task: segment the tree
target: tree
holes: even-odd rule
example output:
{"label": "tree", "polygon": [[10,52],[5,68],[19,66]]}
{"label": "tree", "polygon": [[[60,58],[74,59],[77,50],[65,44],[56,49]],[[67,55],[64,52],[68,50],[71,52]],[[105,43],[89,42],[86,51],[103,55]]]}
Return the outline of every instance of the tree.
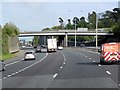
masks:
{"label": "tree", "polygon": [[95,29],[96,27],[96,12],[93,11],[92,14],[88,13],[88,21],[89,23],[88,28],[91,29]]}
{"label": "tree", "polygon": [[15,26],[17,25],[12,24],[14,23],[8,22],[10,23],[6,23],[3,28],[3,34],[7,34],[9,36],[15,36],[19,34],[19,29]]}
{"label": "tree", "polygon": [[85,21],[85,17],[81,17],[78,23],[77,27],[82,28],[87,28],[87,22]]}
{"label": "tree", "polygon": [[75,24],[77,29],[77,26],[78,22],[79,24],[79,18],[75,17],[73,19],[73,26],[75,30]]}
{"label": "tree", "polygon": [[65,27],[67,29],[73,29],[73,24],[72,26],[71,21],[72,20],[68,19],[68,22]]}
{"label": "tree", "polygon": [[34,36],[33,41],[33,46],[36,47],[38,46],[39,40],[39,36]]}
{"label": "tree", "polygon": [[3,26],[2,31],[2,52],[3,54],[8,53],[9,53],[8,39],[10,35],[11,38],[12,37],[17,36],[19,33],[19,29],[16,27],[17,26],[10,22],[8,23],[7,23]]}
{"label": "tree", "polygon": [[43,28],[42,31],[50,31],[52,29],[48,28]]}
{"label": "tree", "polygon": [[61,28],[60,24],[59,26],[54,26],[50,29],[55,30],[61,29]]}
{"label": "tree", "polygon": [[59,20],[59,24],[60,22],[61,29],[64,29],[64,25],[63,22],[64,22],[62,18],[60,16]]}
{"label": "tree", "polygon": [[117,37],[120,42],[120,8],[114,8],[112,13],[111,13],[113,18],[115,22],[115,26],[114,24],[113,26],[112,29],[113,27],[113,32],[116,37],[117,35]]}

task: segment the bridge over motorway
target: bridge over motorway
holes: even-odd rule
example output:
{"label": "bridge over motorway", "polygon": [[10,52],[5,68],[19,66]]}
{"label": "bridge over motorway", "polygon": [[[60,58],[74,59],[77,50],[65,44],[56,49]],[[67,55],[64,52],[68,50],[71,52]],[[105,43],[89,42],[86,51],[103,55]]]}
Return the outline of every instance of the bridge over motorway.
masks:
{"label": "bridge over motorway", "polygon": [[[78,36],[96,36],[96,31],[83,31],[85,32],[81,31],[76,31],[75,33],[75,30],[59,30],[57,31],[48,31],[34,32],[36,31],[30,32],[20,32],[19,37],[32,36],[59,36],[63,35],[74,36],[76,34]],[[97,35],[100,36],[110,36],[114,34],[110,33],[109,33],[105,31],[103,32],[97,32]]]}
{"label": "bridge over motorway", "polygon": [[111,33],[105,32],[107,31],[101,32],[101,31],[96,33],[96,31],[83,31],[85,32],[81,31],[69,30],[58,30],[56,31],[48,31],[34,32],[36,31],[30,32],[20,32],[19,37],[23,37],[36,36],[40,36],[41,39],[43,35],[44,36],[58,36],[58,39],[59,45],[68,46],[68,36],[76,36],[74,35],[79,36],[96,36],[96,34],[99,36],[110,36],[114,35]]}

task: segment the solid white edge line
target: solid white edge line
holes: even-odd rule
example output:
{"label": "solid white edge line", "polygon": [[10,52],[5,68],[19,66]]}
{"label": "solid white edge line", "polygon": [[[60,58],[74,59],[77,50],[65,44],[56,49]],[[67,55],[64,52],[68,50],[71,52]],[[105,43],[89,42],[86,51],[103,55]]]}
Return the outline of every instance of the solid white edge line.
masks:
{"label": "solid white edge line", "polygon": [[106,72],[107,74],[111,74],[111,72],[107,71]]}
{"label": "solid white edge line", "polygon": [[[17,72],[13,73],[9,75],[6,76],[9,77],[10,77],[21,72],[25,71],[25,70],[30,68],[38,63],[42,61],[47,57],[48,53],[47,53],[44,58],[43,58],[37,62],[32,64],[29,66],[22,69]],[[3,77],[3,79],[6,79],[6,77]]]}
{"label": "solid white edge line", "polygon": [[54,78],[59,74],[55,73],[57,74],[54,74],[53,78]]}

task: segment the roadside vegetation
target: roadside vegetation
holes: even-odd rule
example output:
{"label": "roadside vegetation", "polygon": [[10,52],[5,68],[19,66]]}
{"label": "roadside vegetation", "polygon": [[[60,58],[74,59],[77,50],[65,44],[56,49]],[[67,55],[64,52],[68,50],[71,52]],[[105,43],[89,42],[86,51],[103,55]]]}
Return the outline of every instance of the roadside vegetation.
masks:
{"label": "roadside vegetation", "polygon": [[11,35],[11,37],[18,36],[19,32],[19,29],[16,27],[17,26],[12,23],[11,22],[7,23],[3,26],[4,27],[0,26],[1,30],[0,28],[1,36],[1,40],[0,45],[1,43],[0,47],[1,45],[1,51],[2,51],[0,60],[1,59],[3,60],[8,59],[14,57],[15,57],[15,55],[10,53],[9,51],[8,40],[8,39]]}
{"label": "roadside vegetation", "polygon": [[10,59],[14,57],[16,57],[16,55],[15,54],[5,53],[3,54],[2,55],[2,60],[6,60]]}

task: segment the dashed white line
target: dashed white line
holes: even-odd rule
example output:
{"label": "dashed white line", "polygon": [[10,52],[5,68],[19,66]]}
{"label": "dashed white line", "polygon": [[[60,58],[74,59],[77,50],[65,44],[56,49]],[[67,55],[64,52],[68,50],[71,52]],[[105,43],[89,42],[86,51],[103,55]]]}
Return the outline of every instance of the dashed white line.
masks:
{"label": "dashed white line", "polygon": [[89,59],[91,59],[90,57]]}
{"label": "dashed white line", "polygon": [[100,66],[101,66],[101,64],[97,64]]}
{"label": "dashed white line", "polygon": [[11,77],[13,75],[7,75],[7,77]]}
{"label": "dashed white line", "polygon": [[84,51],[96,54],[100,54],[100,53],[92,51],[82,50],[80,51]]}
{"label": "dashed white line", "polygon": [[64,68],[62,67],[61,65],[60,69]]}
{"label": "dashed white line", "polygon": [[58,74],[57,73],[52,77],[55,78]]}
{"label": "dashed white line", "polygon": [[12,76],[16,74],[14,73],[11,74]]}
{"label": "dashed white line", "polygon": [[65,62],[62,64],[67,64]]}
{"label": "dashed white line", "polygon": [[3,77],[3,79],[6,79],[8,77]]}
{"label": "dashed white line", "polygon": [[111,74],[111,72],[107,71],[106,72],[107,74]]}
{"label": "dashed white line", "polygon": [[92,61],[95,62],[97,61]]}
{"label": "dashed white line", "polygon": [[4,65],[7,66],[20,62],[21,61],[17,61]]}
{"label": "dashed white line", "polygon": [[30,68],[43,60],[47,57],[48,53],[47,53],[45,57],[39,61],[33,64],[31,64],[31,65],[20,70],[9,75],[6,76],[8,77],[3,77],[3,79],[5,79],[14,75],[24,71],[29,68]]}

